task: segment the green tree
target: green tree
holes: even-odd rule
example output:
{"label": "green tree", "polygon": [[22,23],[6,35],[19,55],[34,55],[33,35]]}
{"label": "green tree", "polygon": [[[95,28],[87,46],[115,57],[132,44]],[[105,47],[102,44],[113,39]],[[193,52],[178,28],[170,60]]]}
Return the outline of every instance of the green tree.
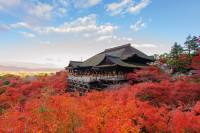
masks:
{"label": "green tree", "polygon": [[188,51],[189,56],[191,52],[191,47],[190,43],[191,39],[191,35],[189,35],[186,39],[185,44],[184,42],[185,46],[187,52]]}
{"label": "green tree", "polygon": [[159,58],[169,58],[169,54],[168,53],[164,53],[160,55]]}
{"label": "green tree", "polygon": [[177,59],[183,52],[183,47],[176,42],[175,42],[171,49],[170,55],[172,56],[170,57]]}
{"label": "green tree", "polygon": [[198,42],[198,37],[194,36],[192,37],[189,35],[186,39],[185,44],[184,42],[186,49],[187,52],[188,50],[188,55],[190,56],[195,54],[196,53],[198,49],[200,44]]}
{"label": "green tree", "polygon": [[193,50],[193,53],[196,54],[198,50],[200,45],[198,41],[199,41],[198,38],[199,37],[193,36],[193,38],[191,40],[191,45],[190,43],[191,47],[191,50]]}

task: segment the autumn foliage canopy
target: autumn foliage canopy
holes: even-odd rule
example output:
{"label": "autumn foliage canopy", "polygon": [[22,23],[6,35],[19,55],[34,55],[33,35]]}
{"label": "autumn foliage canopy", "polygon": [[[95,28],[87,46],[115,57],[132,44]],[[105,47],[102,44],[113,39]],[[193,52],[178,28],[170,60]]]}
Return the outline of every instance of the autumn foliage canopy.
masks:
{"label": "autumn foliage canopy", "polygon": [[[166,74],[156,67],[149,67],[129,74],[128,77],[131,82],[131,84],[124,85],[115,89],[109,89],[102,91],[93,91],[81,96],[77,93],[66,93],[67,84],[66,80],[67,74],[66,72],[61,72],[51,75],[22,78],[17,76],[7,75],[0,77],[0,132],[5,133],[11,132],[18,133],[24,132],[31,133],[52,133],[56,132],[61,133],[129,133],[142,132],[147,133],[151,132],[162,133],[200,133],[200,83],[195,80],[191,77],[175,79]],[[199,55],[193,58],[191,66],[200,71],[199,63],[200,59]]]}

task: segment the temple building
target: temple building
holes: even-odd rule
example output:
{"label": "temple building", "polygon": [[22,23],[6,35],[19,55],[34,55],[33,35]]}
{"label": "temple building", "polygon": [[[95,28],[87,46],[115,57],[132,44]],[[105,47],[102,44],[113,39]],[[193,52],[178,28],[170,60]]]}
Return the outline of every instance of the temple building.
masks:
{"label": "temple building", "polygon": [[110,85],[126,82],[126,75],[130,72],[147,66],[151,62],[155,60],[152,56],[148,56],[142,52],[131,46],[131,44],[127,44],[125,45],[124,45],[112,48],[106,49],[102,52],[82,62],[74,61],[70,61],[69,65],[65,68],[69,73],[67,81],[68,79],[69,86],[68,90],[73,90],[71,91],[80,90],[101,89],[109,86]]}

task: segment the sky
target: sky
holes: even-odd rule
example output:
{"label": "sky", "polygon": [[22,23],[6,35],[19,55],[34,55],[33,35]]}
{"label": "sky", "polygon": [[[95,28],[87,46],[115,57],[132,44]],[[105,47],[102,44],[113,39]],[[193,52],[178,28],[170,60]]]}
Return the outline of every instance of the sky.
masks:
{"label": "sky", "polygon": [[200,32],[200,12],[199,8],[200,4],[200,0],[0,0],[0,65],[12,65],[26,67],[60,67],[62,68],[68,65],[69,60],[73,60],[82,61],[104,50],[105,49],[129,43],[134,47],[149,55],[167,53],[175,41],[181,44],[183,44],[187,35],[192,35],[199,36]]}

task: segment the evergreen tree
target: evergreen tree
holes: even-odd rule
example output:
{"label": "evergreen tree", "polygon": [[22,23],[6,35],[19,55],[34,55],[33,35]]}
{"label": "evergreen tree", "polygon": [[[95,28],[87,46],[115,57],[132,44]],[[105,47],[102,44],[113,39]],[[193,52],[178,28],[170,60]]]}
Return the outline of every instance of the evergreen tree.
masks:
{"label": "evergreen tree", "polygon": [[175,42],[171,49],[171,50],[170,54],[172,58],[176,58],[177,59],[183,52],[183,47],[176,42]]}
{"label": "evergreen tree", "polygon": [[185,44],[184,42],[186,49],[187,52],[188,50],[188,54],[189,56],[194,55],[196,54],[200,46],[199,39],[199,38],[195,36],[191,37],[190,34],[187,38]]}
{"label": "evergreen tree", "polygon": [[191,49],[195,55],[197,53],[199,46],[198,42],[198,38],[195,36],[194,35],[190,42],[191,48]]}
{"label": "evergreen tree", "polygon": [[185,44],[184,42],[185,46],[187,52],[188,50],[188,55],[192,54],[191,53],[191,47],[190,43],[191,39],[191,35],[189,35],[186,39]]}

